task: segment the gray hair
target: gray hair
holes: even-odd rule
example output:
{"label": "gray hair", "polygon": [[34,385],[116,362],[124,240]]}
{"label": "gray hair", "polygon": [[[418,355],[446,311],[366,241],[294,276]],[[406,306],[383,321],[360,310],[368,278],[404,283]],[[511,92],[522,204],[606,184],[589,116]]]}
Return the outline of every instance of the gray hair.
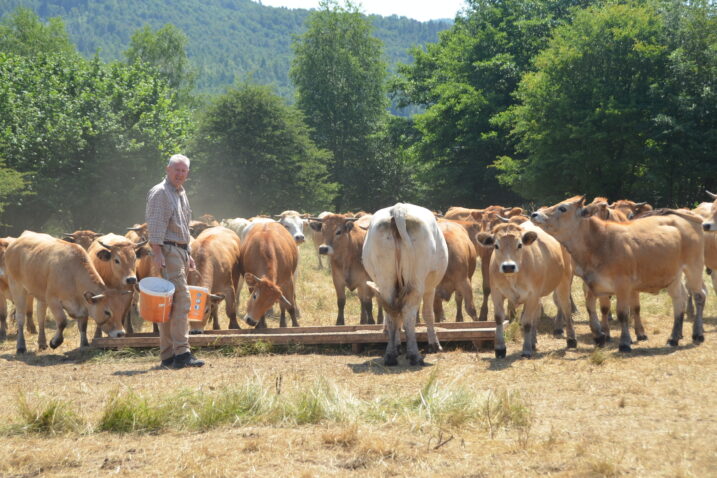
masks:
{"label": "gray hair", "polygon": [[169,167],[177,163],[181,163],[185,164],[189,169],[190,165],[190,159],[185,156],[181,154],[176,154],[172,156],[171,156],[167,165],[167,167]]}

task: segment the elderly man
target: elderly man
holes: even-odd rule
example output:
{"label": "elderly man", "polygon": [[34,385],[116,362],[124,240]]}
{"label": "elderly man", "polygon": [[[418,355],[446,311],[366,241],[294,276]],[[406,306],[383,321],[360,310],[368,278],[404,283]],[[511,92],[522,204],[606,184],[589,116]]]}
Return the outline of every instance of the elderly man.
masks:
{"label": "elderly man", "polygon": [[174,284],[175,290],[169,322],[159,324],[160,340],[160,356],[162,366],[178,369],[186,367],[201,367],[205,363],[195,358],[191,353],[189,345],[189,326],[187,317],[190,307],[190,298],[187,285],[187,271],[194,268],[194,262],[189,251],[191,210],[183,185],[188,177],[190,162],[186,156],[177,153],[171,157],[166,168],[166,178],[150,190],[147,197],[146,220],[148,227],[148,239],[152,249],[154,262],[165,278]]}

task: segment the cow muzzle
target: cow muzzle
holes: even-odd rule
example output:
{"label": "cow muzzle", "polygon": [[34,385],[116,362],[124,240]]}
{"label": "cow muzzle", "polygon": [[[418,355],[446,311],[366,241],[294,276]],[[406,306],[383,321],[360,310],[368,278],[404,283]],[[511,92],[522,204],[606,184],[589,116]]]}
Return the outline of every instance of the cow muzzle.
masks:
{"label": "cow muzzle", "polygon": [[126,284],[131,285],[133,285],[137,283],[137,278],[134,276],[130,276],[125,279]]}
{"label": "cow muzzle", "polygon": [[501,272],[506,274],[510,274],[518,272],[518,266],[515,262],[509,261],[510,262],[505,262],[501,264],[500,268]]}
{"label": "cow muzzle", "polygon": [[113,330],[108,333],[108,335],[112,338],[120,338],[125,336],[126,334],[124,330]]}
{"label": "cow muzzle", "polygon": [[294,236],[294,239],[297,244],[302,244],[305,240],[305,236],[302,234],[298,234]]}
{"label": "cow muzzle", "polygon": [[251,316],[247,315],[245,315],[244,320],[247,324],[254,327],[258,324]]}
{"label": "cow muzzle", "polygon": [[321,245],[319,248],[319,253],[323,255],[332,255],[333,253],[333,249],[331,246],[325,245]]}
{"label": "cow muzzle", "polygon": [[715,224],[710,222],[704,222],[703,225],[703,230],[707,232],[714,231],[715,229]]}
{"label": "cow muzzle", "polygon": [[543,223],[545,220],[545,216],[539,212],[533,212],[530,216],[530,220],[535,223]]}

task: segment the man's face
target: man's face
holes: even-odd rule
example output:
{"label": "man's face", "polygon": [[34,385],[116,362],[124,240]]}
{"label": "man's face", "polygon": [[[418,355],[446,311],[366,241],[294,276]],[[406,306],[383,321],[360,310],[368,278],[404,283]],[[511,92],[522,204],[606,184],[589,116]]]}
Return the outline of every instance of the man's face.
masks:
{"label": "man's face", "polygon": [[189,169],[183,162],[177,162],[172,164],[166,168],[167,177],[170,183],[176,188],[178,188],[183,185],[187,178],[189,173]]}

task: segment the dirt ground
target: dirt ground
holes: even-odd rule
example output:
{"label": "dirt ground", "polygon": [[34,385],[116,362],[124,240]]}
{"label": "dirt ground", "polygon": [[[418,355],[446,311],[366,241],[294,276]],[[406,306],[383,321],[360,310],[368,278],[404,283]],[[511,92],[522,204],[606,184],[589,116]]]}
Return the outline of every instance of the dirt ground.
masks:
{"label": "dirt ground", "polygon": [[[520,476],[590,477],[595,476],[717,476],[717,308],[711,288],[705,322],[705,344],[691,345],[691,323],[685,323],[685,338],[677,349],[665,345],[671,328],[670,307],[667,296],[643,296],[643,313],[649,340],[635,345],[632,354],[620,354],[614,341],[601,352],[594,352],[584,311],[577,314],[578,349],[566,351],[564,339],[552,338],[547,317],[541,325],[536,358],[520,359],[520,343],[508,342],[508,357],[498,361],[491,350],[479,351],[450,347],[442,353],[427,356],[428,367],[418,368],[402,363],[393,369],[382,366],[381,348],[356,355],[345,349],[306,349],[243,356],[207,349],[196,351],[208,364],[201,369],[159,370],[156,351],[137,353],[102,353],[77,350],[78,338],[73,326],[60,349],[36,353],[36,336],[28,335],[28,355],[15,356],[14,325],[8,340],[0,344],[0,424],[10,425],[20,421],[17,402],[20,395],[32,400],[53,398],[68,402],[89,425],[96,424],[112,394],[131,390],[145,397],[161,398],[181,390],[216,390],[258,380],[268,384],[280,383],[286,391],[321,379],[362,400],[391,397],[420,396],[421,390],[433,377],[439,384],[465,387],[482,397],[488,392],[517,394],[530,415],[527,427],[494,429],[477,419],[452,427],[424,419],[325,421],[308,425],[223,425],[204,432],[175,430],[158,433],[108,433],[89,429],[54,435],[4,431],[0,436],[0,477],[75,476],[411,476],[483,477]],[[299,293],[319,288],[310,281],[321,281],[324,295],[305,302],[302,324],[332,323],[335,307],[328,273],[307,266]],[[348,324],[356,320],[358,306],[348,311]]]}

